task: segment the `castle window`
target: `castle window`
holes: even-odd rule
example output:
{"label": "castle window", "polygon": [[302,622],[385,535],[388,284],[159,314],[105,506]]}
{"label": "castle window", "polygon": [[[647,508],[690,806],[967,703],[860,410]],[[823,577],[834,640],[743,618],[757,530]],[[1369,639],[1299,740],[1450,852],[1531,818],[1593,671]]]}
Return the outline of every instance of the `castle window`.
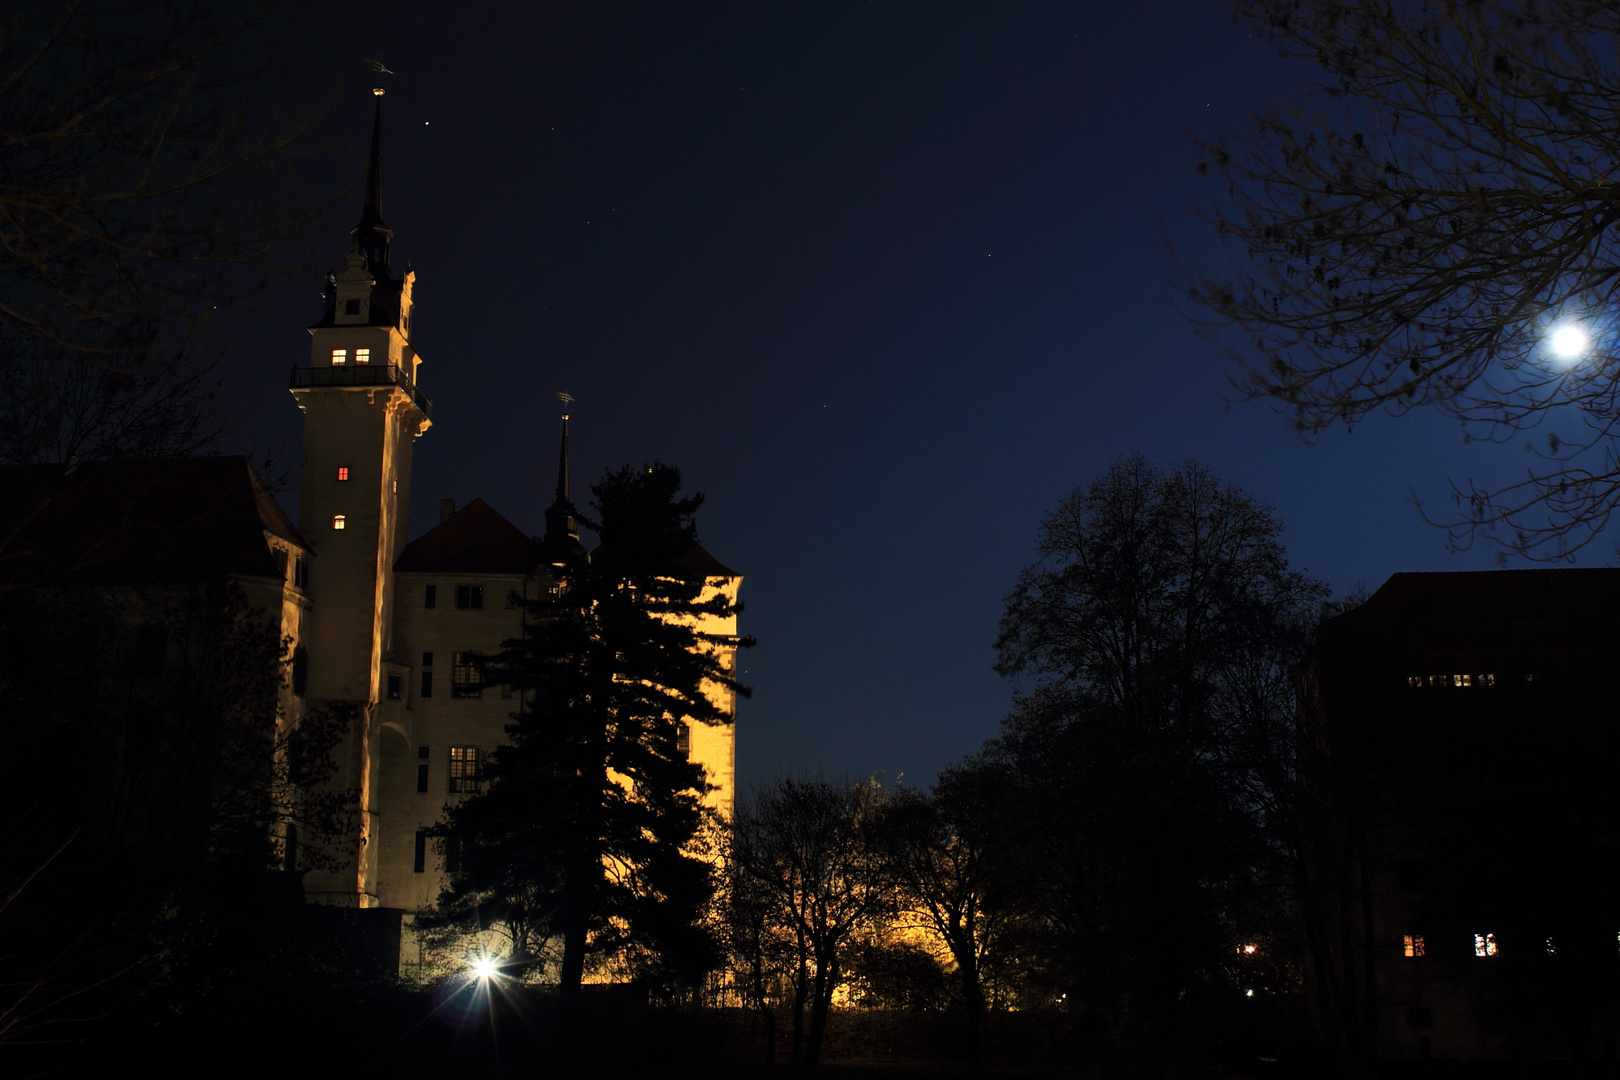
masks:
{"label": "castle window", "polygon": [[483,587],[476,585],[457,585],[456,590],[456,605],[458,609],[482,610],[483,606]]}
{"label": "castle window", "polygon": [[481,658],[475,652],[455,652],[453,656],[451,694],[451,698],[481,699]]}
{"label": "castle window", "polygon": [[449,763],[449,793],[469,793],[477,790],[480,752],[478,747],[451,747]]}
{"label": "castle window", "polygon": [[428,584],[424,586],[424,608],[433,609],[436,607],[436,584]]}
{"label": "castle window", "polygon": [[350,471],[348,466],[338,466],[336,472],[336,480],[344,483],[350,479]]}
{"label": "castle window", "polygon": [[332,522],[332,528],[335,530],[344,530],[346,527],[346,518],[344,514],[334,515]]}
{"label": "castle window", "polygon": [[294,651],[291,667],[291,688],[294,695],[303,697],[307,691],[308,673],[308,653],[302,646]]}
{"label": "castle window", "polygon": [[344,366],[347,362],[347,349],[334,349],[331,353],[331,362],[333,366]]}
{"label": "castle window", "polygon": [[1481,958],[1498,956],[1498,948],[1494,933],[1474,934],[1474,950],[1475,956]]}
{"label": "castle window", "polygon": [[1425,941],[1422,935],[1404,934],[1403,955],[1408,958],[1422,958],[1425,954]]}
{"label": "castle window", "polygon": [[417,793],[427,793],[429,789],[429,763],[430,749],[426,746],[418,747]]}
{"label": "castle window", "polygon": [[350,298],[345,301],[345,315],[359,315],[361,302],[359,298]]}
{"label": "castle window", "polygon": [[357,348],[355,354],[355,363],[358,365],[369,365],[370,361],[370,348]]}
{"label": "castle window", "polygon": [[399,700],[401,696],[401,677],[396,674],[389,674],[387,677],[387,698],[390,700]]}
{"label": "castle window", "polygon": [[309,577],[309,564],[306,558],[300,556],[295,558],[293,566],[293,586],[301,590],[307,588]]}
{"label": "castle window", "polygon": [[419,696],[424,699],[433,697],[433,671],[423,671],[421,675],[420,692]]}
{"label": "castle window", "polygon": [[683,759],[689,759],[691,754],[691,727],[685,723],[678,723],[676,733],[675,751],[677,756]]}
{"label": "castle window", "polygon": [[428,835],[425,830],[416,830],[414,844],[414,850],[413,873],[425,873],[427,843]]}

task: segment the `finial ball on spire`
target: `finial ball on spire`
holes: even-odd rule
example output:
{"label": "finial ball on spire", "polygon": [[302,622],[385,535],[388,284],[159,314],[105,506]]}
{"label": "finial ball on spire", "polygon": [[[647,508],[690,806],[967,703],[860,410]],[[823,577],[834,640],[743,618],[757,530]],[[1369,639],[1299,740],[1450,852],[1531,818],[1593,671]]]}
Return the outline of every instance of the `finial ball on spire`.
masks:
{"label": "finial ball on spire", "polygon": [[380,97],[384,95],[386,91],[384,87],[375,87],[371,90],[374,96]]}

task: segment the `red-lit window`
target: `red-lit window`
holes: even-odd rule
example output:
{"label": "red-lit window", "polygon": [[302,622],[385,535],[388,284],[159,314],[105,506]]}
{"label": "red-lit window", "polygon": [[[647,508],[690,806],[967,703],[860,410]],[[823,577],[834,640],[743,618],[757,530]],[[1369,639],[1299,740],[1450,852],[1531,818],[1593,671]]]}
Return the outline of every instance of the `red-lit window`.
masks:
{"label": "red-lit window", "polygon": [[1404,934],[1404,943],[1403,953],[1406,958],[1420,958],[1425,956],[1425,940],[1422,935]]}
{"label": "red-lit window", "polygon": [[339,481],[347,481],[350,479],[349,472],[349,467],[345,466],[338,466],[336,479]]}

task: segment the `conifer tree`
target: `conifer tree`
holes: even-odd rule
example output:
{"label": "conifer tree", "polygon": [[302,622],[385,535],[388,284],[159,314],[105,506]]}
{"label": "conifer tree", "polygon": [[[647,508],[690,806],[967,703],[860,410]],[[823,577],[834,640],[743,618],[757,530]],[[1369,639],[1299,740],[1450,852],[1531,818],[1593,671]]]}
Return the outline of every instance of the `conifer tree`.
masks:
{"label": "conifer tree", "polygon": [[592,489],[597,520],[581,519],[602,541],[594,556],[555,566],[552,586],[527,603],[527,629],[490,662],[486,680],[518,690],[521,704],[507,728],[510,743],[490,755],[483,791],[449,809],[442,835],[460,856],[441,897],[440,923],[499,923],[512,938],[513,963],[526,962],[549,940],[562,939],[560,987],[566,998],[577,997],[589,957],[614,958],[639,979],[661,986],[688,984],[717,962],[717,949],[700,917],[714,890],[712,866],[698,851],[705,822],[703,769],[679,750],[682,724],[729,724],[730,715],[707,691],[728,689],[747,695],[724,668],[721,646],[752,644],[706,633],[698,628],[704,616],[729,617],[736,605],[682,562],[697,544],[694,516],[703,496],[682,494],[678,468],[656,463],[607,473]]}

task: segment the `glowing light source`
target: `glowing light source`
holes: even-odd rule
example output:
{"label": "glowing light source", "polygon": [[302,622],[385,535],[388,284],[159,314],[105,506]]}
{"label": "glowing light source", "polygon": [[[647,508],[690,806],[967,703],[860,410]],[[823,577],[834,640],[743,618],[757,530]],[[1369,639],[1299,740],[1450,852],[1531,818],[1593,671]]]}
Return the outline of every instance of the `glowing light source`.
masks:
{"label": "glowing light source", "polygon": [[1573,360],[1585,354],[1590,343],[1588,334],[1578,323],[1568,322],[1560,325],[1553,330],[1549,339],[1550,346],[1554,353],[1566,360]]}
{"label": "glowing light source", "polygon": [[486,980],[496,977],[499,973],[499,968],[494,961],[486,957],[475,960],[472,965],[473,974],[479,979]]}

